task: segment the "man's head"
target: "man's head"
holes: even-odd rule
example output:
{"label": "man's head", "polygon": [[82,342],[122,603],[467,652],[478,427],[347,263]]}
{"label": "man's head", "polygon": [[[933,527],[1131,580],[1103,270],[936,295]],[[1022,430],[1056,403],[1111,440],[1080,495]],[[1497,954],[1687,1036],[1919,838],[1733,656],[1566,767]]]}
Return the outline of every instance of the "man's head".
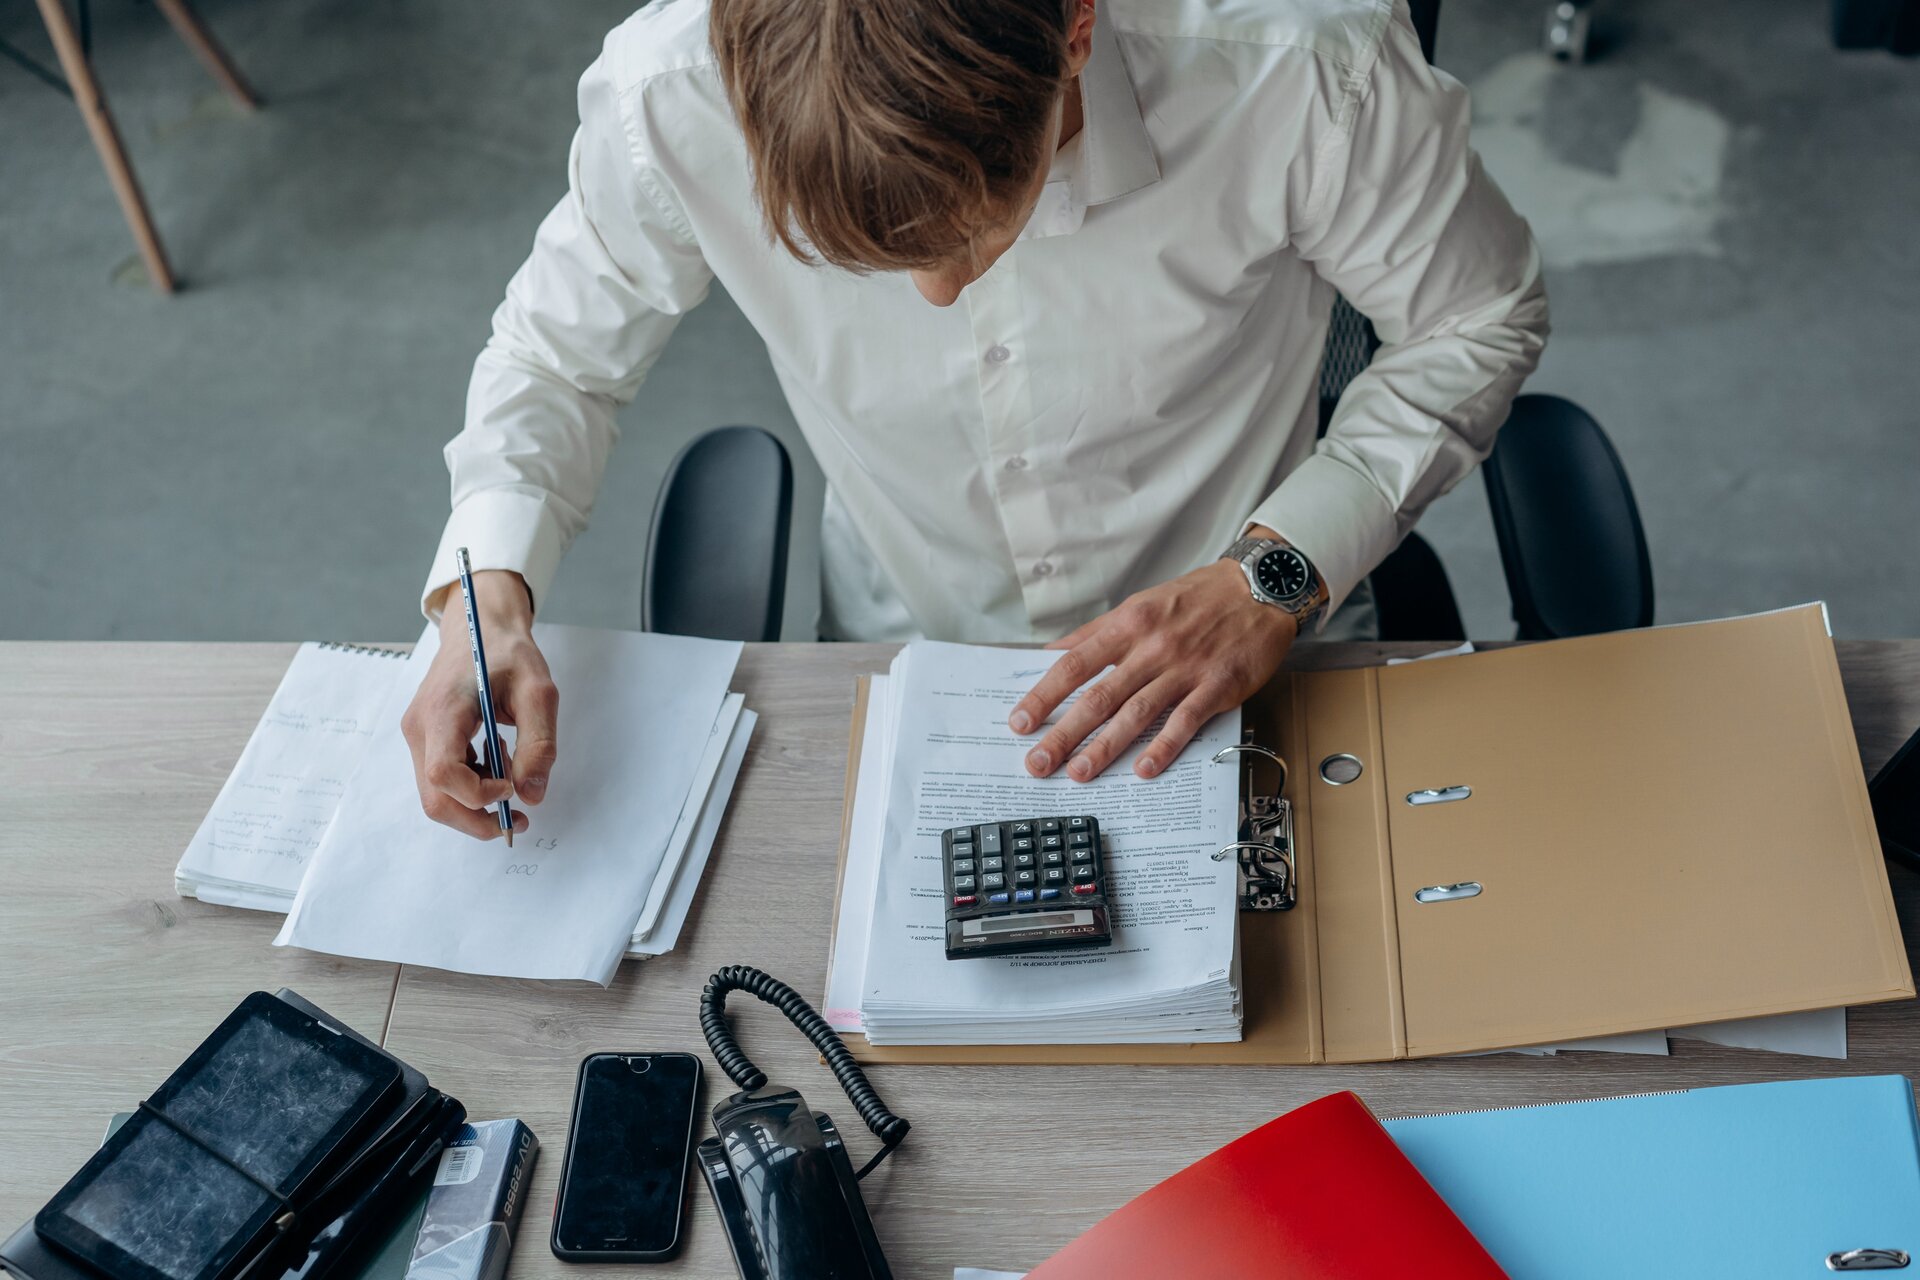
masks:
{"label": "man's head", "polygon": [[711,37],[725,85],[746,139],[757,195],[773,232],[795,256],[858,271],[909,271],[928,300],[947,306],[1011,245],[1037,200],[1060,137],[1064,95],[1090,56],[1093,0],[711,0]]}

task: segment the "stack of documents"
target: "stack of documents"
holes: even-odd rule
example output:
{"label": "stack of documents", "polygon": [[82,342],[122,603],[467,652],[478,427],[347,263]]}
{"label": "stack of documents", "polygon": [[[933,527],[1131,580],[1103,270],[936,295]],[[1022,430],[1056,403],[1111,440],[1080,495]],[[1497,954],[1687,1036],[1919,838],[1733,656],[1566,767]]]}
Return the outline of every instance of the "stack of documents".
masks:
{"label": "stack of documents", "polygon": [[[1235,860],[1211,856],[1233,838],[1238,819],[1238,769],[1210,758],[1239,739],[1237,713],[1213,720],[1166,773],[1148,782],[1134,777],[1131,762],[1158,724],[1092,783],[1031,778],[1022,765],[1028,743],[1005,724],[1012,707],[1060,654],[923,642],[904,647],[886,675],[871,678],[861,739],[827,997],[829,1022],[881,1045],[1172,1043],[1239,1040],[1241,1033]],[[1109,949],[948,961],[944,948],[945,899],[938,833],[949,827],[983,821],[1072,813],[1094,814],[1106,839],[1115,936]]]}
{"label": "stack of documents", "polygon": [[479,842],[433,823],[422,813],[399,720],[438,646],[432,627],[409,655],[312,643],[301,647],[230,777],[175,870],[177,892],[213,903],[292,914],[278,942],[329,952],[497,975],[608,981],[622,955],[659,955],[675,945],[711,850],[756,718],[728,688],[741,647],[736,643],[542,625],[534,631],[561,691],[560,756],[545,802],[527,810],[532,825],[509,850],[503,841]]}

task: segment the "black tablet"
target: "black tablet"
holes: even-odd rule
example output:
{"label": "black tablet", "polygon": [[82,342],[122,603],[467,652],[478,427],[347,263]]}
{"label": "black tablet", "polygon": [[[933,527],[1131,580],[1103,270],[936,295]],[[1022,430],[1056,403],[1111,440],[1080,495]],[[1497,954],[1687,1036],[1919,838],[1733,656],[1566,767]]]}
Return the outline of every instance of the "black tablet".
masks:
{"label": "black tablet", "polygon": [[400,1082],[399,1063],[264,991],[248,997],[49,1202],[34,1219],[40,1236],[115,1280],[219,1280],[247,1256],[288,1202],[298,1205],[306,1181],[345,1155]]}

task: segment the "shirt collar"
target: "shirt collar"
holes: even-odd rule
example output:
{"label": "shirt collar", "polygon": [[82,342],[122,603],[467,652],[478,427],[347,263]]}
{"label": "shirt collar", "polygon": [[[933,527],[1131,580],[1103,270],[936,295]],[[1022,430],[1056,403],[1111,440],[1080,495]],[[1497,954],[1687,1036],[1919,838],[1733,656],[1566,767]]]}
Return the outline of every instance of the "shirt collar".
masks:
{"label": "shirt collar", "polygon": [[1161,175],[1143,120],[1129,70],[1113,30],[1101,16],[1096,16],[1090,58],[1079,78],[1083,115],[1082,129],[1055,153],[1043,192],[1019,238],[1030,239],[1070,233],[1078,229],[1089,206],[1104,203],[1157,182]]}
{"label": "shirt collar", "polygon": [[1076,202],[1086,205],[1098,205],[1157,182],[1161,175],[1143,119],[1131,75],[1113,29],[1106,20],[1103,6],[1096,16],[1090,59],[1080,77],[1084,119],[1081,159],[1073,178]]}

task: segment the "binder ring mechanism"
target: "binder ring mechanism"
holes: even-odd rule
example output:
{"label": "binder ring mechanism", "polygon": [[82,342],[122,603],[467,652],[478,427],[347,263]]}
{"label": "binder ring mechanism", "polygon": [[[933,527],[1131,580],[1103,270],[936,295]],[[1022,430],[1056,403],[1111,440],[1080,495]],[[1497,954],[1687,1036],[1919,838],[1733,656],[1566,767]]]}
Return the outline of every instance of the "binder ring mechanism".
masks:
{"label": "binder ring mechanism", "polygon": [[[1241,910],[1268,912],[1292,910],[1297,900],[1297,866],[1291,805],[1283,794],[1288,774],[1286,761],[1275,751],[1252,742],[1250,735],[1240,744],[1223,748],[1211,758],[1218,764],[1237,756],[1244,764],[1240,801],[1239,838],[1216,851],[1211,858],[1219,862],[1231,855],[1238,857]],[[1276,771],[1278,776],[1269,789],[1261,785],[1255,773]]]}
{"label": "binder ring mechanism", "polygon": [[1826,1266],[1831,1271],[1862,1271],[1904,1269],[1909,1265],[1910,1259],[1907,1253],[1899,1249],[1859,1248],[1831,1254],[1826,1259]]}

